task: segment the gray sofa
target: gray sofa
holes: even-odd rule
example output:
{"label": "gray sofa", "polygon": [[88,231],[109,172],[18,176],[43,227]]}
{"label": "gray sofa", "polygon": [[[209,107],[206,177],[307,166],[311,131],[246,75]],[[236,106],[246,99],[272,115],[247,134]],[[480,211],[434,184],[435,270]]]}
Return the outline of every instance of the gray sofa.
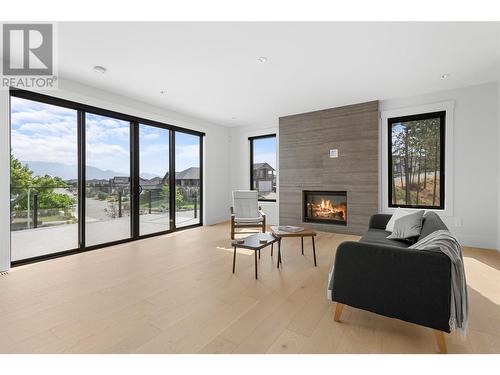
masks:
{"label": "gray sofa", "polygon": [[[443,253],[423,250],[407,249],[412,244],[385,238],[391,233],[384,230],[392,215],[376,214],[371,217],[368,231],[358,242],[348,241],[340,244],[335,257],[332,290],[332,300],[339,303],[335,319],[339,320],[343,304],[424,326],[440,331],[450,332],[449,319],[450,315],[451,281],[451,266],[449,258]],[[424,217],[422,232],[419,238],[423,238],[438,229],[448,229],[435,212],[428,212]]]}

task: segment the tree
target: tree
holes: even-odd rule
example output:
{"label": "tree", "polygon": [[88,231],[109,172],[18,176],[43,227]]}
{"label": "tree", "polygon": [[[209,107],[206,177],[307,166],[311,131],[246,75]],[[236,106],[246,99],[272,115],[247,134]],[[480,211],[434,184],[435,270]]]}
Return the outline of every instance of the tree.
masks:
{"label": "tree", "polygon": [[60,178],[46,175],[44,176],[38,176],[33,178],[32,185],[36,194],[38,194],[38,204],[40,209],[47,209],[56,208],[65,209],[69,208],[76,203],[76,199],[69,195],[62,193],[58,193],[54,192],[54,189],[59,188],[66,188],[69,186]]}
{"label": "tree", "polygon": [[[440,162],[440,118],[430,118],[428,119],[407,121],[393,124],[392,133],[392,163],[393,179],[392,183],[393,197],[393,203],[417,204],[434,205],[439,204],[439,172],[441,167]],[[432,181],[434,177],[433,185],[428,186]]]}
{"label": "tree", "polygon": [[19,161],[11,155],[11,186],[14,188],[24,188],[30,185],[32,178],[33,173],[27,166],[23,166],[20,161]]}
{"label": "tree", "polygon": [[54,192],[55,188],[68,188],[68,185],[60,178],[46,175],[33,177],[33,173],[26,164],[24,166],[21,162],[11,155],[11,198],[13,211],[18,210],[28,210],[28,189],[30,193],[29,196],[31,206],[34,194],[38,194],[38,207],[42,209],[58,208],[61,209],[68,209],[76,203],[76,199],[68,194]]}
{"label": "tree", "polygon": [[[177,207],[180,207],[184,200],[184,196],[183,196],[179,186],[176,186],[175,191],[175,200]],[[163,185],[161,191],[161,193],[163,197],[168,199],[169,197],[169,185]]]}

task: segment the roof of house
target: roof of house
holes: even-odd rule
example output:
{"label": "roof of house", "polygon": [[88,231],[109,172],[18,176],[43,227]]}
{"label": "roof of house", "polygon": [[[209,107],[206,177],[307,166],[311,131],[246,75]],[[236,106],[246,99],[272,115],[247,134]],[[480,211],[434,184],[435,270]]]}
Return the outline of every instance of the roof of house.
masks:
{"label": "roof of house", "polygon": [[254,169],[261,169],[265,167],[274,171],[275,169],[270,165],[266,162],[262,163],[254,163],[253,166]]}
{"label": "roof of house", "polygon": [[[179,172],[175,173],[176,180],[195,180],[200,178],[200,168],[198,167],[191,167],[187,169]],[[169,178],[168,177],[168,171],[166,175],[165,174],[164,180]]]}
{"label": "roof of house", "polygon": [[180,172],[176,172],[176,179],[179,180],[195,180],[200,178],[199,167],[192,167]]}
{"label": "roof of house", "polygon": [[160,177],[153,177],[155,178],[147,179],[141,178],[140,181],[140,185],[144,187],[149,186],[161,186],[163,182],[163,179]]}
{"label": "roof of house", "polygon": [[111,181],[114,183],[129,183],[130,178],[128,177],[120,176],[116,176],[111,179]]}

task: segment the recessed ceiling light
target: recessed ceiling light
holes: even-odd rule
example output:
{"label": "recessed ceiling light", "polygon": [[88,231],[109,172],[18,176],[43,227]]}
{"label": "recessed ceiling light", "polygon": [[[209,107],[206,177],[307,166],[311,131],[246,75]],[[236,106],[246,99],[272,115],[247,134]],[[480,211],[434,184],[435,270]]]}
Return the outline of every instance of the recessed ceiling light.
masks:
{"label": "recessed ceiling light", "polygon": [[105,67],[101,66],[94,66],[93,68],[94,72],[98,73],[103,74],[105,73],[107,69]]}
{"label": "recessed ceiling light", "polygon": [[444,73],[446,74],[442,74],[440,78],[442,79],[446,79],[450,77],[450,74],[448,73]]}
{"label": "recessed ceiling light", "polygon": [[264,63],[267,62],[268,58],[267,60],[267,57],[263,56],[259,57],[257,57],[257,59],[260,63]]}

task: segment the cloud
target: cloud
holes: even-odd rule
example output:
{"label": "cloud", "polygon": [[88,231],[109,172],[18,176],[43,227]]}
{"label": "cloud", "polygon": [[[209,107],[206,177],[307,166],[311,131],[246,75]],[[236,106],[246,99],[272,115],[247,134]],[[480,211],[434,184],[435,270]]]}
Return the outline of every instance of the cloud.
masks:
{"label": "cloud", "polygon": [[76,134],[76,130],[77,126],[76,123],[72,124],[67,122],[56,122],[48,124],[36,123],[31,123],[27,122],[29,123],[24,123],[18,126],[17,130],[24,133],[30,132],[35,133],[40,135],[47,134]]}
{"label": "cloud", "polygon": [[142,156],[168,155],[168,144],[151,144],[149,145],[141,145],[140,154]]}
{"label": "cloud", "polygon": [[77,114],[77,110],[68,109],[63,107],[59,107],[42,103],[39,103],[23,99],[12,97],[11,100],[11,123],[13,127],[26,123],[49,124],[56,122],[57,123],[67,123],[76,124]]}
{"label": "cloud", "polygon": [[[33,161],[56,162],[72,165],[77,164],[77,111],[13,97],[11,104],[11,140],[12,154],[21,161]],[[118,171],[129,171],[129,143],[130,127],[128,122],[91,114],[88,114],[86,123],[87,159],[87,164],[96,166],[102,169],[114,169]]]}
{"label": "cloud", "polygon": [[119,140],[124,141],[128,141],[130,134],[130,128],[129,123],[120,120],[98,119],[92,117],[86,120],[86,138],[88,142],[110,140],[114,141]]}
{"label": "cloud", "polygon": [[[35,161],[56,162],[72,165],[77,164],[77,112],[73,110],[13,97],[11,104],[11,143],[13,155],[21,161]],[[103,169],[109,169],[125,173],[129,173],[130,163],[130,126],[129,122],[92,114],[86,114],[86,154],[87,164]],[[168,132],[151,127],[141,127],[140,136],[144,141],[140,149],[141,163],[141,168],[160,175],[165,173],[164,169],[168,169]],[[176,171],[199,166],[199,147],[197,137],[180,133],[176,139]]]}
{"label": "cloud", "polygon": [[101,169],[109,169],[124,173],[129,173],[130,168],[129,153],[128,149],[116,144],[100,143],[93,143],[92,145],[88,145],[86,149],[86,159],[87,165],[97,167]]}
{"label": "cloud", "polygon": [[21,161],[35,161],[58,162],[72,165],[77,163],[76,136],[69,135],[57,136],[35,137],[24,134],[17,131],[12,131],[12,154]]}
{"label": "cloud", "polygon": [[160,138],[160,134],[156,133],[152,133],[148,134],[144,134],[142,137],[147,140],[152,140]]}
{"label": "cloud", "polygon": [[175,161],[176,167],[176,171],[181,171],[186,169],[190,167],[199,167],[199,145],[177,145],[176,148]]}

